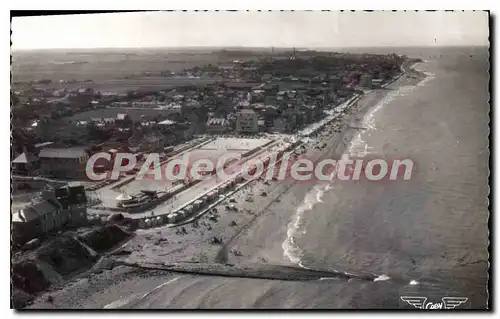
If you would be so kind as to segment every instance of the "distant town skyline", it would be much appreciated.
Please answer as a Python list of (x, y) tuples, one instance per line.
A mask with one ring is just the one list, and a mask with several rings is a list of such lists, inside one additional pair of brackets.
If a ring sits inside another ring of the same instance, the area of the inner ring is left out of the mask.
[(319, 11), (227, 12), (155, 12), (142, 12), (18, 17), (12, 18), (12, 50), (44, 49), (142, 48), (223, 47), (329, 48), (346, 47), (411, 46), (487, 45), (489, 36), (488, 13), (483, 11), (449, 12), (429, 12), (425, 11), (391, 12), (387, 11), (365, 12), (323, 12)]

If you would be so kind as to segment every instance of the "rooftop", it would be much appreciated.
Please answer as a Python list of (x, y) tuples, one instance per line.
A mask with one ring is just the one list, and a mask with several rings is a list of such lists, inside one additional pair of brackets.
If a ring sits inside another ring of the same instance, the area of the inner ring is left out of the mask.
[(172, 125), (176, 124), (176, 122), (171, 120), (166, 119), (166, 120), (156, 123), (159, 125)]
[(255, 111), (251, 109), (242, 109), (238, 112), (240, 113), (245, 114), (255, 114)]
[(33, 162), (37, 160), (37, 157), (33, 154), (29, 152), (24, 152), (11, 162), (13, 163), (20, 164), (24, 163), (24, 164)]
[(48, 142), (38, 143), (34, 145), (36, 149), (37, 148), (42, 148), (48, 146), (52, 144), (54, 144), (54, 142), (50, 142), (50, 141)]
[(71, 148), (46, 148), (41, 150), (39, 154), (40, 159), (41, 158), (78, 158), (82, 157), (87, 156), (87, 153), (85, 148), (79, 147), (73, 147)]
[(206, 125), (224, 125), (224, 124), (226, 121), (226, 119), (222, 118), (209, 118), (207, 121)]
[(12, 222), (28, 222), (36, 219), (43, 215), (50, 213), (59, 209), (60, 208), (57, 203), (51, 200), (47, 200), (31, 205), (17, 212), (12, 215)]

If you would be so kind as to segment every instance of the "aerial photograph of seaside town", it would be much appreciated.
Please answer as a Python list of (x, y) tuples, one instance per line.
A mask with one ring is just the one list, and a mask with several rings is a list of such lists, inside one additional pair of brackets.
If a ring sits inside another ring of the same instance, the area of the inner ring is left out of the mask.
[(488, 228), (489, 14), (484, 11), (444, 12), (141, 12), (28, 16), (13, 16), (11, 24), (11, 308), (20, 309), (488, 309), (489, 232)]

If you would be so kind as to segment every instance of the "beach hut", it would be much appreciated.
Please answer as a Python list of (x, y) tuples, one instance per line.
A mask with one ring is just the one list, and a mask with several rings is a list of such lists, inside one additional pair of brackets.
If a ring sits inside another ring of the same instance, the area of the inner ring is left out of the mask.
[(164, 221), (164, 218), (162, 216), (158, 216), (157, 215), (156, 220), (157, 225), (162, 225)]
[(146, 228), (146, 224), (144, 220), (145, 219), (140, 219), (138, 223), (138, 227), (142, 229)]
[(157, 221), (155, 217), (154, 217), (150, 219), (150, 222), (152, 227), (157, 226)]
[(174, 213), (175, 218), (174, 216), (176, 222), (178, 222), (185, 218), (186, 214), (187, 215), (185, 211), (183, 210), (180, 212), (178, 212)]
[(203, 201), (201, 200), (195, 200), (193, 204), (193, 207), (196, 209), (200, 208), (203, 203)]
[(178, 222), (184, 219), (188, 216), (187, 212), (184, 210), (177, 212), (177, 214), (176, 221)]
[(186, 214), (184, 210), (178, 210), (177, 212), (173, 213), (174, 215), (174, 220), (177, 221), (183, 218), (184, 215)]
[(209, 192), (206, 196), (206, 200), (209, 201), (213, 200), (214, 196), (213, 191)]
[(175, 217), (176, 219), (176, 215), (173, 214), (175, 213), (170, 213), (169, 215), (168, 213), (167, 219), (168, 223), (174, 223), (176, 222)]
[(184, 210), (185, 215), (188, 215), (192, 214), (194, 209), (193, 205), (187, 205)]

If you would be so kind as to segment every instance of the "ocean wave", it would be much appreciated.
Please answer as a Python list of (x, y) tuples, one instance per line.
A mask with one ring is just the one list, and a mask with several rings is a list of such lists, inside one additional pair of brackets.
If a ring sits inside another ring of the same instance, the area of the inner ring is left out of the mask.
[(386, 96), (371, 108), (371, 109), (363, 118), (361, 126), (365, 129), (357, 134), (350, 142), (346, 153), (350, 156), (363, 157), (369, 154), (368, 150), (369, 146), (363, 138), (366, 135), (371, 134), (371, 132), (376, 130), (377, 128), (375, 121), (375, 116), (378, 111), (383, 107), (391, 102), (397, 97), (401, 94), (400, 90), (396, 90), (387, 94)]
[(426, 76), (422, 81), (417, 84), (419, 87), (427, 85), (427, 81), (428, 82), (434, 79), (435, 79), (435, 74), (430, 72), (423, 71), (419, 71), (425, 74)]
[(425, 82), (433, 78), (433, 74), (429, 73), (427, 77), (423, 81), (416, 85), (411, 85), (401, 86), (396, 90), (389, 93), (370, 109), (370, 110), (363, 118), (361, 125), (364, 129), (364, 130), (358, 133), (350, 142), (346, 153), (350, 156), (363, 157), (369, 154), (370, 147), (363, 137), (366, 136), (371, 136), (372, 132), (378, 129), (376, 122), (376, 114), (385, 106), (392, 102), (399, 97), (405, 96), (413, 92), (417, 86), (421, 86)]
[[(287, 236), (282, 245), (284, 256), (293, 263), (303, 267), (301, 263), (304, 252), (296, 243), (297, 236), (306, 234), (303, 224), (304, 213), (313, 209), (314, 205), (318, 203), (323, 203), (322, 198), (325, 192), (331, 189), (336, 174), (332, 173), (331, 178), (332, 183), (328, 184), (317, 185), (307, 193), (303, 202), (297, 209), (292, 219), (288, 225), (287, 232)], [(377, 103), (373, 106), (367, 114), (363, 118), (362, 127), (366, 129), (358, 133), (350, 142), (346, 152), (344, 152), (350, 156), (362, 157), (367, 155), (370, 148), (367, 143), (363, 138), (365, 134), (369, 134), (377, 129), (375, 122), (375, 117), (378, 111), (399, 97), (410, 93), (416, 88), (415, 84), (410, 86), (401, 86), (396, 90), (392, 91), (387, 94)], [(376, 278), (375, 281), (384, 280), (388, 280), (388, 276), (383, 275)]]
[(421, 65), (426, 63), (429, 61), (424, 60), (423, 63), (419, 63), (418, 65), (414, 67), (415, 70), (424, 74), (426, 77), (415, 86), (419, 86), (419, 87), (427, 85), (428, 82), (434, 79), (435, 79), (435, 73), (423, 70), (424, 69), (420, 68)]
[(59, 65), (63, 65), (80, 64), (86, 64), (89, 62), (85, 61), (51, 61), (53, 62), (49, 62), (49, 64)]
[(377, 277), (373, 280), (373, 282), (382, 281), (386, 281), (392, 279), (388, 276), (386, 275), (381, 275)]
[(298, 265), (303, 268), (308, 268), (302, 265), (303, 250), (296, 244), (296, 236), (307, 234), (303, 223), (304, 213), (313, 209), (314, 205), (318, 203), (323, 203), (322, 198), (328, 185), (326, 185), (316, 185), (307, 193), (303, 202), (297, 209), (292, 219), (288, 225), (287, 232), (287, 236), (282, 245), (283, 252), (284, 256), (293, 263)]

